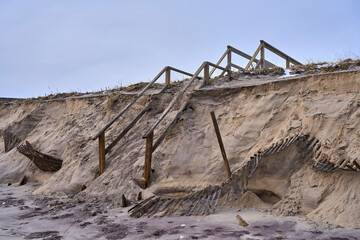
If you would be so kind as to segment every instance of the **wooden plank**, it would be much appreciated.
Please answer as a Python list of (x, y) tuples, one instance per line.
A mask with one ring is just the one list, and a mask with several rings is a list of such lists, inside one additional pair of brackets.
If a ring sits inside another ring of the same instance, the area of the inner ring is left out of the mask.
[(152, 154), (153, 136), (153, 130), (148, 136), (146, 139), (146, 145), (145, 156), (144, 173), (145, 184), (145, 188), (147, 187), (150, 182), (151, 170), (151, 162)]
[(245, 69), (235, 64), (231, 63), (231, 67), (237, 68), (239, 70), (243, 70)]
[[(225, 57), (226, 56), (227, 56), (229, 50), (227, 49), (224, 53), (216, 63), (216, 65), (220, 65), (223, 60)], [(212, 70), (211, 70), (209, 75), (212, 76), (213, 72), (214, 73), (216, 69), (217, 68), (213, 67)]]
[(100, 175), (104, 172), (106, 163), (105, 162), (105, 132), (102, 132), (99, 137), (99, 171)]
[(209, 64), (205, 64), (204, 69), (204, 80), (205, 84), (208, 84), (210, 79), (209, 72)]
[[(169, 69), (176, 72), (186, 75), (192, 77), (193, 75), (193, 74), (183, 71), (173, 67), (168, 66)], [(199, 77), (197, 78), (202, 78), (200, 77)]]
[(166, 71), (167, 67), (164, 68), (164, 69), (160, 71), (158, 75), (139, 93), (134, 99), (121, 110), (119, 114), (114, 117), (112, 121), (111, 121), (102, 128), (93, 138), (94, 141), (97, 138), (104, 132), (118, 119), (137, 101), (145, 92), (148, 89), (152, 86), (155, 81), (157, 81), (160, 76)]
[(245, 68), (245, 70), (249, 70), (248, 69), (255, 59), (261, 49), (262, 45), (262, 44), (261, 42), (259, 46), (252, 57), (248, 63)]
[[(228, 46), (228, 49), (234, 53), (236, 53), (236, 54), (245, 58), (249, 60), (251, 60), (252, 57), (249, 55), (231, 46)], [(269, 67), (271, 68), (276, 66), (276, 65), (270, 62), (265, 60), (264, 63), (265, 63), (265, 67)], [(256, 63), (257, 63), (260, 61), (255, 58), (254, 61)]]
[(113, 142), (106, 148), (105, 153), (106, 154), (110, 152), (111, 150), (126, 134), (139, 120), (146, 112), (150, 110), (149, 105), (148, 103), (148, 105), (144, 107), (138, 115), (129, 123), (127, 127), (123, 129), (123, 130)]
[(231, 173), (228, 161), (225, 150), (221, 136), (219, 128), (217, 122), (214, 112), (215, 111), (210, 112), (210, 113), (213, 123), (217, 137), (218, 141), (221, 151), (225, 166), (227, 173), (229, 179), (231, 177)]
[(296, 65), (302, 65), (302, 64), (293, 58), (276, 48), (271, 45), (268, 43), (262, 40), (260, 42), (265, 45), (264, 47), (269, 50), (286, 60), (287, 59), (292, 63)]

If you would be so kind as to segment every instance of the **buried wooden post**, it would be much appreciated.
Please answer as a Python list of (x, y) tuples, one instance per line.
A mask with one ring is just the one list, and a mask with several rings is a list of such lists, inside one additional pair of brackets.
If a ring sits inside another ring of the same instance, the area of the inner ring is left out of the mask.
[(221, 136), (217, 122), (214, 112), (215, 111), (210, 112), (210, 113), (213, 123), (217, 137), (221, 151), (223, 158), (224, 162), (228, 177), (229, 178), (231, 177), (231, 173), (229, 165), (226, 154), (224, 146), (222, 140)]
[(146, 138), (146, 146), (145, 155), (144, 174), (145, 183), (145, 187), (146, 189), (149, 183), (150, 183), (151, 169), (152, 150), (153, 146), (153, 131), (151, 131)]
[(105, 168), (105, 136), (105, 132), (102, 132), (99, 137), (99, 171), (100, 175), (104, 172)]
[(207, 62), (204, 67), (204, 83), (207, 84), (209, 83), (210, 76), (209, 73), (209, 65)]

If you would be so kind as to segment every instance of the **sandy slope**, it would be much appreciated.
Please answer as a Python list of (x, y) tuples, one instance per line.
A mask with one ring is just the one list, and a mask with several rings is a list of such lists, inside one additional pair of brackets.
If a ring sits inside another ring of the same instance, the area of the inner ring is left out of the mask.
[[(202, 188), (210, 184), (220, 184), (226, 177), (213, 127), (210, 120), (210, 111), (215, 111), (232, 171), (239, 168), (244, 160), (272, 143), (295, 133), (308, 133), (320, 140), (322, 145), (322, 153), (332, 161), (338, 164), (359, 159), (360, 133), (360, 71), (349, 71), (345, 72), (280, 79), (276, 78), (268, 79), (235, 80), (220, 86), (206, 88), (192, 92), (190, 103), (178, 122), (153, 155), (153, 167), (152, 184), (143, 195), (190, 192)], [(17, 104), (0, 104), (0, 130), (10, 126), (17, 135), (33, 144), (37, 149), (64, 160), (63, 168), (54, 174), (41, 172), (27, 159), (14, 149), (6, 154), (0, 146), (0, 183), (18, 182), (24, 174), (42, 184), (32, 193), (62, 196), (71, 196), (78, 193), (84, 186), (88, 187), (79, 195), (111, 200), (115, 206), (122, 194), (133, 200), (141, 189), (132, 181), (133, 177), (140, 177), (143, 172), (144, 150), (145, 140), (141, 138), (146, 130), (172, 99), (174, 93), (170, 90), (162, 95), (148, 95), (141, 99), (107, 134), (107, 139), (113, 139), (127, 123), (131, 121), (149, 100), (153, 99), (154, 109), (145, 115), (134, 128), (107, 157), (107, 168), (103, 175), (97, 177), (98, 167), (97, 141), (91, 141), (92, 136), (117, 114), (116, 113), (130, 101), (133, 95), (127, 94), (87, 97)], [(275, 212), (289, 215), (289, 200), (298, 199), (297, 214), (306, 214), (310, 220), (326, 222), (338, 226), (354, 228), (360, 228), (360, 194), (357, 190), (360, 180), (358, 172), (341, 171), (331, 174), (315, 172), (306, 165), (301, 165), (296, 171), (276, 181), (276, 170), (282, 167), (283, 161), (292, 152), (285, 152), (279, 161), (273, 161), (273, 169), (267, 177), (267, 190), (275, 192), (282, 200), (273, 206)], [(261, 184), (261, 176), (255, 180), (254, 186)], [(169, 118), (175, 114), (174, 110), (169, 114)], [(160, 134), (156, 130), (155, 138)], [(166, 127), (162, 124), (160, 130)]]

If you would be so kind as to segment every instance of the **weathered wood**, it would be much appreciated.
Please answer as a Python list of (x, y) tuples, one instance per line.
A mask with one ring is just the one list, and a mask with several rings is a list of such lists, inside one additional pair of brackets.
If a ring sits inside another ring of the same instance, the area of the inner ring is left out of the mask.
[[(223, 60), (227, 55), (229, 51), (228, 48), (216, 63), (216, 65), (220, 65)], [(211, 70), (209, 75), (211, 76), (215, 71), (217, 69), (214, 67), (213, 66), (212, 70)]]
[(264, 45), (262, 45), (260, 55), (261, 56), (260, 59), (260, 69), (264, 69), (265, 66), (264, 62), (265, 56), (265, 52)]
[(209, 64), (205, 64), (204, 69), (204, 80), (205, 84), (208, 84), (210, 79), (209, 72)]
[(147, 187), (150, 182), (151, 172), (151, 163), (152, 155), (153, 137), (153, 131), (147, 136), (146, 141), (145, 159), (144, 170), (145, 188)]
[(356, 162), (358, 161), (354, 160), (353, 159), (353, 163), (360, 171), (360, 164)]
[(245, 68), (245, 70), (249, 70), (248, 69), (255, 59), (262, 47), (262, 43), (261, 42), (259, 46), (252, 57), (249, 61)]
[(128, 210), (128, 213), (132, 212), (130, 211), (135, 211), (140, 207), (145, 204), (153, 198), (156, 196), (152, 196), (142, 201), (134, 206)]
[(231, 173), (228, 161), (225, 150), (221, 136), (219, 128), (217, 122), (214, 112), (213, 110), (210, 114), (212, 119), (216, 134), (221, 151), (225, 166), (225, 167), (227, 174), (228, 178), (232, 177), (231, 176)]
[(149, 105), (146, 105), (141, 111), (128, 125), (128, 126), (123, 129), (123, 130), (113, 142), (106, 148), (105, 153), (106, 154), (110, 152), (111, 150), (126, 134), (141, 118), (146, 112), (150, 110)]
[(245, 227), (248, 226), (248, 223), (238, 215), (236, 215), (236, 218), (241, 226)]
[(227, 66), (231, 67), (232, 60), (231, 51), (228, 51), (227, 58)]
[(32, 161), (37, 167), (43, 171), (57, 171), (61, 168), (62, 164), (63, 161), (46, 154), (42, 153), (41, 152), (34, 149), (29, 142), (26, 141), (24, 144), (18, 146), (17, 149), (18, 151)]
[(99, 137), (99, 171), (100, 175), (104, 172), (106, 164), (105, 153), (106, 155), (105, 146), (105, 132), (102, 132)]
[(290, 62), (289, 58), (286, 58), (286, 69), (289, 69), (290, 67)]
[(165, 71), (165, 84), (166, 86), (170, 86), (170, 81), (171, 71), (168, 67)]
[[(192, 77), (193, 75), (193, 74), (183, 71), (173, 67), (168, 66), (169, 69), (171, 70), (179, 73), (182, 74)], [(201, 79), (201, 77), (196, 77), (199, 79)]]
[(245, 69), (235, 64), (231, 63), (231, 67), (237, 68), (239, 70), (243, 70)]
[(296, 60), (292, 58), (288, 55), (278, 49), (274, 47), (268, 43), (262, 40), (260, 40), (261, 44), (264, 44), (264, 47), (269, 50), (286, 60), (287, 58), (288, 60), (288, 61), (296, 65), (302, 65), (301, 63)]
[[(252, 56), (249, 55), (231, 46), (227, 46), (230, 51), (239, 55), (240, 56), (241, 56), (249, 60), (251, 60)], [(265, 67), (267, 67), (271, 68), (276, 66), (276, 65), (270, 62), (265, 60), (264, 63), (265, 63)], [(257, 63), (260, 61), (255, 58), (253, 61), (253, 62)]]

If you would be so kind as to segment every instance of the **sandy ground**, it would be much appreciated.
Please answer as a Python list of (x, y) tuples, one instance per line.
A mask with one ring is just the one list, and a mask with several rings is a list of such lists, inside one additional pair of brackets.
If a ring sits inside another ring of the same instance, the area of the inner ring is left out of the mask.
[[(40, 198), (29, 194), (37, 185), (29, 183), (23, 186), (8, 186), (4, 184), (0, 184), (0, 213), (0, 239), (45, 239), (49, 240), (62, 239), (353, 239), (360, 239), (360, 230), (349, 230), (341, 228), (335, 228), (331, 229), (324, 225), (316, 227), (298, 217), (282, 217), (272, 215), (252, 209), (245, 209), (241, 210), (237, 207), (228, 207), (217, 213), (206, 216), (175, 216), (158, 219), (144, 217), (139, 219), (128, 217), (127, 208), (108, 208), (108, 203), (97, 201), (88, 202), (78, 196), (73, 199)], [(246, 227), (240, 226), (235, 217), (238, 214), (250, 224)]]

